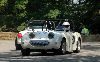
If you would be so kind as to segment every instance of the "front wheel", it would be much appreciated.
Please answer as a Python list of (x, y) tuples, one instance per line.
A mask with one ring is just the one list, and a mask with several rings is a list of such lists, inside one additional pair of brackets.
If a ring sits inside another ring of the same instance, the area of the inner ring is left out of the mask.
[(22, 56), (29, 56), (30, 54), (30, 49), (21, 49)]
[(66, 54), (66, 41), (64, 40), (63, 39), (61, 43), (60, 50), (61, 54)]

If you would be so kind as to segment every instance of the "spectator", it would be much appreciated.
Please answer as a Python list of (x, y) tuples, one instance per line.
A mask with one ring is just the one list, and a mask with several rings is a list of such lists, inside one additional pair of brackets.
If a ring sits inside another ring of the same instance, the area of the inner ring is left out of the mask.
[(81, 32), (82, 36), (82, 38), (83, 42), (87, 40), (87, 38), (89, 35), (89, 30), (84, 26)]
[(89, 30), (84, 26), (81, 32), (82, 34), (83, 35), (88, 36), (89, 34)]

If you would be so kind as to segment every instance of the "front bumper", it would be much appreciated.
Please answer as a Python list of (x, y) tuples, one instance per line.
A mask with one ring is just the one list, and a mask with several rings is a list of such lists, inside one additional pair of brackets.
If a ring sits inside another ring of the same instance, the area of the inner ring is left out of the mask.
[(52, 40), (48, 39), (50, 40), (33, 40), (25, 41), (21, 43), (23, 49), (30, 48), (28, 49), (41, 50), (46, 50), (55, 49), (59, 49), (61, 47), (59, 46), (60, 44), (56, 42), (51, 39)]

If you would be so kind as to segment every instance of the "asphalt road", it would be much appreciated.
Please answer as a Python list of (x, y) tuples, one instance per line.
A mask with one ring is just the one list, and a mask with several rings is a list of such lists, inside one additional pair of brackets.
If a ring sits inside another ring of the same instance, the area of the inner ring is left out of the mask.
[(16, 51), (14, 45), (14, 41), (10, 40), (9, 41), (7, 40), (3, 41), (5, 40), (0, 40), (0, 62), (100, 62), (100, 42), (83, 42), (82, 44), (82, 48), (80, 53), (75, 53), (63, 55), (54, 55), (53, 53), (49, 53), (45, 55), (43, 55), (40, 53), (35, 52), (33, 53), (32, 51), (30, 56), (23, 56), (25, 57), (21, 56), (21, 55), (20, 51)]

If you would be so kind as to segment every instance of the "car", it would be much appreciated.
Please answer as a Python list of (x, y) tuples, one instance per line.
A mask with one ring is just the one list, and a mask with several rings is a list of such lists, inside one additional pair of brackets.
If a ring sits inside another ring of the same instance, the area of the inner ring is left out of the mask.
[[(32, 21), (31, 22), (31, 27), (27, 29), (29, 30), (27, 30), (21, 31), (18, 35), (18, 39), (20, 39), (21, 51), (21, 52), (23, 56), (27, 56), (30, 55), (30, 52), (41, 52), (42, 54), (46, 54), (48, 52), (54, 52), (56, 54), (66, 54), (66, 52), (70, 53), (74, 52), (76, 53), (80, 52), (82, 40), (81, 34), (78, 32), (71, 31), (69, 28), (71, 27), (67, 25), (66, 26), (64, 25), (63, 24), (61, 20), (58, 20), (60, 21), (56, 23), (54, 20), (34, 20)], [(67, 24), (66, 23), (70, 25), (68, 21), (63, 23)], [(67, 26), (68, 30), (66, 28)]]

